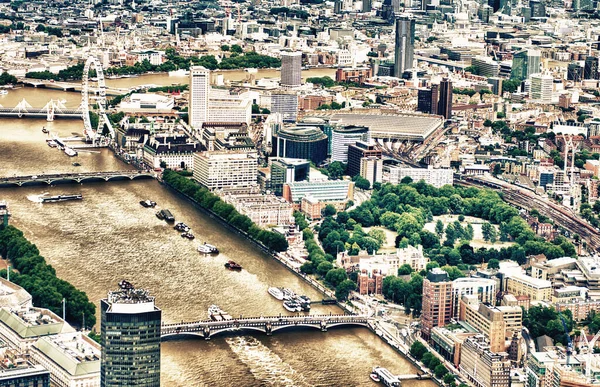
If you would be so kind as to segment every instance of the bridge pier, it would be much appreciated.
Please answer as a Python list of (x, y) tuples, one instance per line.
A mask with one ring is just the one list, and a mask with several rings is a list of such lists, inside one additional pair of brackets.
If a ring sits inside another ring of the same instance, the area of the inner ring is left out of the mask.
[(268, 321), (265, 325), (265, 332), (267, 336), (271, 336), (272, 334), (272, 324), (269, 322)]
[(210, 333), (211, 335), (210, 328), (207, 326), (203, 328), (203, 336), (205, 340), (210, 340)]
[(323, 320), (320, 323), (320, 328), (322, 332), (326, 332), (327, 330), (327, 321)]

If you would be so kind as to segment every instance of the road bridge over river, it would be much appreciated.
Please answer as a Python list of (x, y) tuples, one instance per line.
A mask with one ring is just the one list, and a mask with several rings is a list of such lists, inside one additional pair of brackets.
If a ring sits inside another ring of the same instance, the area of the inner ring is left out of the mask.
[(103, 181), (107, 182), (113, 180), (126, 180), (147, 179), (155, 177), (153, 172), (139, 171), (133, 169), (128, 171), (95, 172), (81, 173), (65, 173), (22, 176), (4, 177), (0, 177), (0, 187), (5, 186), (17, 186), (43, 184), (52, 185), (58, 183), (77, 183)]
[(235, 319), (220, 321), (214, 321), (210, 320), (191, 322), (185, 322), (173, 324), (163, 324), (161, 330), (161, 335), (162, 339), (171, 338), (201, 337), (207, 340), (218, 333), (233, 332), (258, 331), (270, 335), (274, 332), (288, 328), (309, 328), (318, 329), (324, 332), (333, 327), (347, 327), (358, 326), (369, 327), (369, 322), (373, 319), (365, 315), (319, 315), (297, 316), (279, 316), (261, 317), (242, 317)]

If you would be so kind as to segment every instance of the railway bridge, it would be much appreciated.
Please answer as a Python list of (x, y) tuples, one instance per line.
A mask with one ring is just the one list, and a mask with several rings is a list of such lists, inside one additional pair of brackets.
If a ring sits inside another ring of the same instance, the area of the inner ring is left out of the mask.
[(373, 319), (365, 315), (318, 315), (296, 316), (283, 316), (259, 317), (248, 317), (219, 321), (214, 321), (210, 320), (191, 322), (185, 322), (173, 324), (163, 324), (161, 328), (161, 335), (162, 339), (171, 338), (201, 337), (208, 341), (214, 335), (221, 333), (229, 332), (238, 333), (236, 332), (255, 331), (262, 332), (271, 336), (274, 332), (288, 328), (309, 328), (318, 329), (324, 332), (333, 327), (345, 327), (358, 326), (369, 327), (369, 322)]
[(154, 174), (151, 172), (132, 170), (126, 171), (99, 172), (77, 173), (65, 173), (22, 176), (4, 177), (0, 177), (0, 187), (5, 186), (17, 186), (43, 184), (52, 185), (58, 183), (76, 183), (104, 181), (107, 182), (113, 180), (133, 180), (154, 178)]

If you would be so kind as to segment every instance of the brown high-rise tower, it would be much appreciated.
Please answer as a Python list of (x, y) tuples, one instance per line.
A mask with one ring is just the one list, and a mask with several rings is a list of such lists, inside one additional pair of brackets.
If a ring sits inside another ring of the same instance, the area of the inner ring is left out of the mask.
[(440, 91), (438, 109), (438, 114), (443, 116), (447, 119), (451, 118), (452, 114), (452, 94), (453, 96), (452, 87), (452, 83), (450, 79), (444, 78), (440, 83), (439, 93)]

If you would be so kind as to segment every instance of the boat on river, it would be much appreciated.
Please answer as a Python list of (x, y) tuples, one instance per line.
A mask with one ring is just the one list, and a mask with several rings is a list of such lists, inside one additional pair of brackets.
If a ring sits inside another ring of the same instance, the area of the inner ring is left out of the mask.
[(385, 386), (390, 387), (400, 387), (401, 383), (399, 378), (395, 375), (385, 368), (381, 367), (374, 367), (371, 374), (375, 374)]
[(186, 225), (186, 224), (182, 222), (178, 222), (173, 228), (178, 231), (182, 232), (186, 232), (190, 231), (190, 227)]
[(267, 292), (278, 300), (283, 301), (284, 299), (284, 294), (282, 290), (282, 288), (276, 287), (270, 287)]
[(157, 204), (156, 202), (149, 200), (143, 200), (145, 201), (140, 201), (140, 205), (141, 205), (146, 208), (154, 208)]
[(175, 219), (171, 212), (167, 209), (164, 209), (157, 212), (156, 215), (159, 219), (164, 220), (168, 222), (174, 222)]
[(181, 233), (181, 236), (188, 239), (192, 240), (196, 238), (195, 237), (191, 232), (188, 231), (186, 232)]
[(290, 300), (287, 300), (283, 302), (283, 305), (285, 309), (291, 312), (298, 312), (302, 310), (302, 308), (299, 304), (294, 301)]
[(224, 265), (227, 269), (232, 270), (241, 270), (242, 268), (242, 266), (231, 260), (230, 260)]
[(73, 149), (69, 147), (64, 147), (64, 153), (70, 157), (73, 157), (78, 155), (78, 152)]
[(41, 197), (41, 203), (47, 203), (60, 202), (74, 200), (82, 200), (83, 198), (81, 194), (62, 194), (64, 195), (48, 196)]
[(220, 252), (219, 251), (217, 247), (209, 244), (208, 243), (204, 243), (203, 245), (198, 246), (197, 250), (201, 253), (206, 254), (217, 254)]

